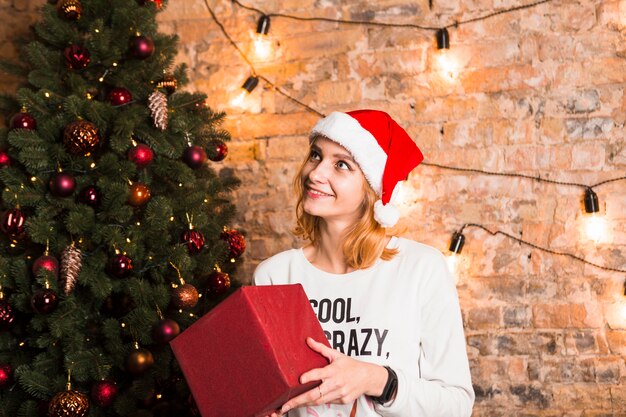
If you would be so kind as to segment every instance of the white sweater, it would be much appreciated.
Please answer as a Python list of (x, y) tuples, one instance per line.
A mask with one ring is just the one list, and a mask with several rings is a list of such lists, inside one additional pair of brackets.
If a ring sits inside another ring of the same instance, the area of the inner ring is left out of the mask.
[[(363, 361), (392, 367), (398, 375), (398, 390), (395, 400), (383, 406), (372, 402), (367, 396), (361, 396), (358, 400), (356, 417), (384, 416), (393, 417), (470, 417), (474, 400), (461, 315), (455, 285), (442, 254), (436, 249), (410, 240), (393, 237), (387, 246), (398, 248), (400, 252), (390, 261), (379, 260), (370, 268), (343, 274), (327, 273), (313, 266), (305, 257), (302, 249), (293, 249), (282, 252), (262, 262), (255, 271), (254, 277), (256, 285), (291, 284), (301, 282), (332, 348)], [(321, 406), (300, 408), (289, 412), (289, 417), (349, 417), (353, 405), (326, 404)]]

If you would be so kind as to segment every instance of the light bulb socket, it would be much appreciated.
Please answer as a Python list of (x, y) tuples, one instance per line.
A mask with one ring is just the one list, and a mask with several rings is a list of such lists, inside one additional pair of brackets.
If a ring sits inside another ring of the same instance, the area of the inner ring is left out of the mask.
[(459, 232), (455, 232), (452, 237), (452, 239), (448, 250), (456, 254), (460, 254), (464, 245), (465, 239), (463, 234)]
[(255, 89), (259, 82), (258, 77), (254, 76), (249, 76), (241, 87), (249, 93), (250, 93)]
[(267, 35), (269, 31), (270, 25), (270, 17), (266, 15), (262, 15), (259, 19), (257, 25), (256, 33), (259, 34), (263, 35)]
[(599, 206), (597, 194), (590, 188), (587, 188), (585, 192), (584, 199), (585, 213), (595, 213), (599, 212)]
[(449, 49), (450, 47), (450, 42), (449, 33), (447, 29), (446, 28), (442, 28), (437, 31), (436, 35), (437, 47), (439, 49)]

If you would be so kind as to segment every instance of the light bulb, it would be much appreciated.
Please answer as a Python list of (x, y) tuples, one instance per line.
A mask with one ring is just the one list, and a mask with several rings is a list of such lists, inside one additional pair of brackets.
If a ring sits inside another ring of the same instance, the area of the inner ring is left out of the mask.
[(246, 80), (242, 86), (241, 91), (237, 97), (230, 102), (235, 106), (239, 106), (243, 103), (244, 98), (254, 90), (258, 84), (258, 77), (251, 75)]
[(593, 240), (596, 245), (605, 237), (607, 229), (606, 220), (603, 216), (600, 216), (595, 213), (592, 213), (585, 217), (584, 221), (585, 223), (585, 231), (589, 239)]
[(273, 44), (267, 35), (253, 34), (253, 40), (254, 48), (256, 56), (261, 59), (267, 59), (272, 55), (273, 51)]
[(454, 80), (458, 78), (459, 72), (459, 65), (455, 57), (449, 49), (441, 49), (436, 52), (437, 56), (436, 55), (437, 68), (440, 73), (446, 78), (450, 80)]
[(239, 107), (243, 102), (243, 101), (248, 93), (245, 91), (241, 91), (232, 101), (231, 99), (231, 105)]
[(451, 273), (456, 276), (457, 272), (458, 272), (459, 260), (459, 255), (453, 253), (445, 257), (446, 258), (446, 262)]

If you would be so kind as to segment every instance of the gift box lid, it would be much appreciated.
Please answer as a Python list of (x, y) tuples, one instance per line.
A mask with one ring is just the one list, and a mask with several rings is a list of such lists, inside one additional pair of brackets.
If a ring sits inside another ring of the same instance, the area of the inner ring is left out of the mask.
[(191, 390), (202, 417), (254, 417), (267, 415), (290, 399), (318, 385), (318, 381), (305, 384), (299, 384), (299, 376), (310, 369), (327, 366), (327, 359), (307, 347), (306, 338), (310, 337), (329, 345), (301, 284), (271, 286), (241, 287), (174, 339), (170, 344)]

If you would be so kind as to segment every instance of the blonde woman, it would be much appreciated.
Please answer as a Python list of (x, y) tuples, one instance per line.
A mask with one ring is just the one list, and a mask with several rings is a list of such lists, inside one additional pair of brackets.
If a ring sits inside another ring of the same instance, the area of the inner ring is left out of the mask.
[(332, 349), (310, 337), (306, 342), (310, 348), (328, 359), (330, 365), (304, 373), (300, 382), (321, 381), (319, 386), (290, 400), (271, 416), (308, 417), (363, 417), (378, 416), (401, 417), (459, 417), (470, 416), (474, 400), (458, 298), (453, 280), (441, 253), (434, 248), (393, 235), (392, 227), (398, 222), (399, 212), (392, 204), (401, 182), (423, 159), (422, 153), (402, 128), (386, 113), (373, 110), (361, 110), (346, 113), (334, 112), (317, 123), (311, 132), (309, 152), (294, 181), (298, 198), (296, 234), (309, 242), (305, 247), (280, 253), (262, 262), (255, 271), (255, 284), (264, 285), (302, 283)]

